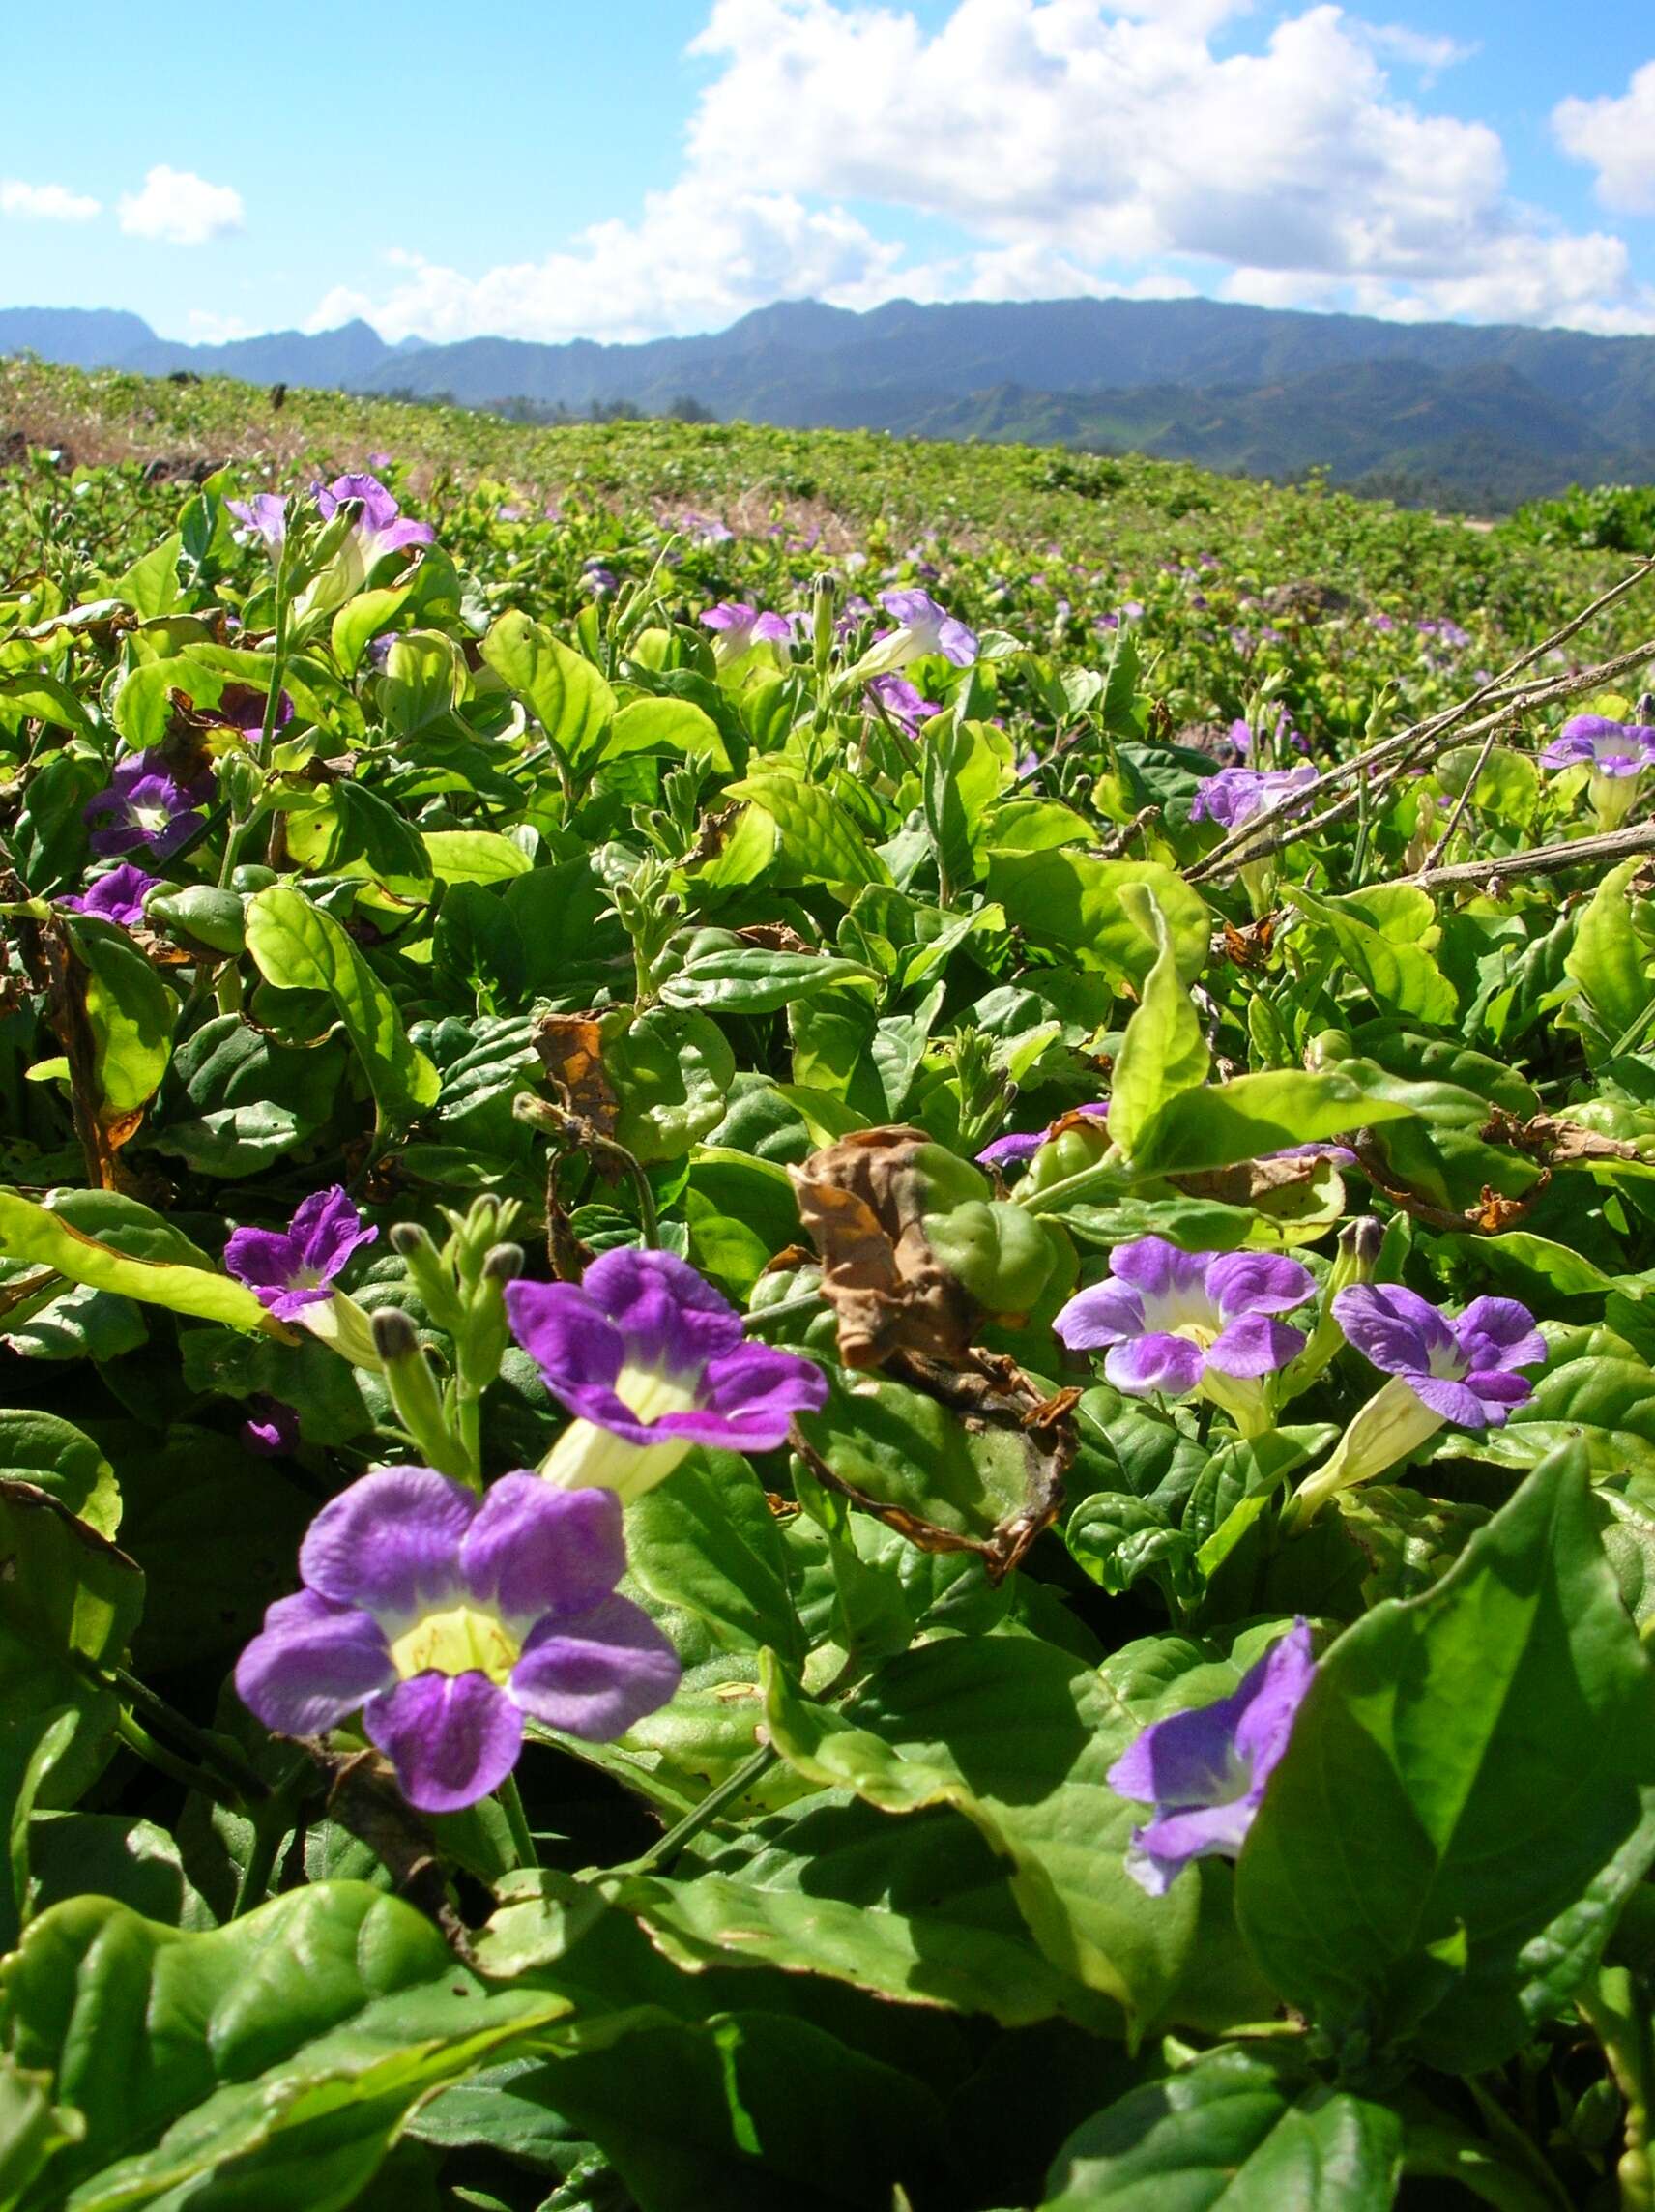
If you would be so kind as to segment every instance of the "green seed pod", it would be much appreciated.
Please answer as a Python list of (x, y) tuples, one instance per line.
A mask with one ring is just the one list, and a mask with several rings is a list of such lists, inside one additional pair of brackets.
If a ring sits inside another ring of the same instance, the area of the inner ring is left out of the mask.
[(1022, 1315), (1037, 1302), (1052, 1273), (1056, 1255), (1044, 1222), (1011, 1201), (972, 1201), (957, 1206), (945, 1214), (925, 1216), (922, 1229), (935, 1257), (990, 1315)]
[(1064, 1118), (1031, 1161), (1022, 1180), (1021, 1192), (1025, 1195), (1045, 1189), (1098, 1165), (1109, 1150), (1111, 1142), (1105, 1121), (1076, 1114)]
[(921, 1205), (942, 1213), (966, 1203), (989, 1201), (993, 1187), (979, 1169), (937, 1143), (925, 1143), (916, 1147), (907, 1165), (919, 1183)]

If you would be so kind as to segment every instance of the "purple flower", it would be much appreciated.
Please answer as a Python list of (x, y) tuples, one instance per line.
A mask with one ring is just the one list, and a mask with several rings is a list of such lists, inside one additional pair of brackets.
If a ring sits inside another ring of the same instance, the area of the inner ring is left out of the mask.
[(827, 1377), (806, 1357), (744, 1340), (741, 1316), (690, 1265), (661, 1250), (616, 1249), (592, 1262), (579, 1286), (512, 1281), (504, 1294), (512, 1333), (540, 1368), (551, 1390), (576, 1417), (545, 1461), (543, 1474), (564, 1488), (598, 1485), (630, 1499), (661, 1481), (695, 1444), (764, 1453), (782, 1444), (795, 1412), (818, 1410), (827, 1399)]
[(226, 500), (227, 510), (242, 527), (233, 533), (242, 543), (259, 542), (273, 560), (279, 558), (286, 537), (286, 499), (270, 493), (258, 493), (247, 501)]
[(310, 1194), (300, 1205), (285, 1232), (245, 1228), (234, 1231), (225, 1245), (224, 1260), (229, 1272), (248, 1287), (275, 1317), (285, 1322), (299, 1318), (306, 1308), (332, 1298), (332, 1285), (355, 1250), (377, 1239), (378, 1229), (364, 1225), (342, 1185)]
[(1262, 1155), (1262, 1159), (1276, 1160), (1305, 1157), (1326, 1160), (1341, 1166), (1354, 1167), (1359, 1165), (1357, 1155), (1350, 1148), (1327, 1141), (1320, 1141), (1283, 1148), (1273, 1152)]
[(716, 633), (713, 644), (714, 658), (721, 667), (739, 661), (759, 643), (791, 644), (793, 632), (786, 618), (776, 613), (763, 612), (746, 602), (722, 602), (701, 613), (700, 623)]
[(1334, 1295), (1333, 1314), (1350, 1342), (1382, 1372), (1400, 1378), (1420, 1403), (1438, 1417), (1471, 1429), (1504, 1425), (1511, 1408), (1532, 1395), (1532, 1384), (1515, 1370), (1545, 1361), (1548, 1350), (1529, 1310), (1515, 1299), (1480, 1296), (1456, 1320), (1403, 1286), (1366, 1284), (1350, 1286)]
[(200, 809), (212, 796), (212, 781), (205, 777), (188, 786), (180, 784), (167, 769), (159, 751), (126, 755), (114, 768), (110, 785), (85, 804), (84, 817), (89, 824), (107, 818), (105, 827), (95, 830), (88, 842), (95, 856), (109, 857), (142, 849), (163, 859), (190, 837), (204, 821)]
[[(1012, 1133), (994, 1140), (975, 1154), (976, 1164), (1000, 1168), (1029, 1160), (1042, 1148), (1059, 1124), (1053, 1123), (1036, 1132)], [(1109, 1110), (1106, 1100), (1082, 1105), (1073, 1111), (1085, 1117), (1102, 1121), (1107, 1121)]]
[(595, 597), (602, 597), (617, 590), (619, 581), (616, 572), (593, 559), (585, 564), (579, 586)]
[(144, 919), (144, 898), (160, 881), (132, 863), (123, 862), (93, 882), (85, 892), (61, 899), (58, 903), (70, 910), (104, 919), (131, 930)]
[(1456, 650), (1463, 649), (1470, 644), (1470, 635), (1464, 628), (1446, 618), (1423, 618), (1416, 622), (1416, 631), (1421, 636), (1437, 639)]
[(300, 1547), (301, 1591), (273, 1604), (235, 1670), (237, 1693), (268, 1729), (291, 1736), (321, 1734), (361, 1707), (363, 1731), (391, 1760), (408, 1803), (428, 1814), (462, 1810), (497, 1788), (516, 1765), (526, 1715), (587, 1741), (612, 1739), (673, 1696), (682, 1673), (674, 1649), (639, 1607), (613, 1593), (626, 1563), (619, 1501), (601, 1491), (570, 1495), (524, 1471), (506, 1474), (482, 1499), (428, 1469), (399, 1465), (367, 1474), (321, 1509)]
[(377, 478), (368, 474), (348, 474), (335, 479), (331, 485), (313, 487), (317, 508), (324, 521), (332, 519), (346, 503), (356, 502), (360, 509), (352, 533), (365, 573), (371, 572), (379, 560), (392, 551), (434, 542), (435, 533), (431, 525), (403, 518), (396, 499)]
[(1072, 1350), (1108, 1349), (1103, 1370), (1109, 1382), (1126, 1394), (1184, 1396), (1199, 1389), (1238, 1415), (1251, 1411), (1261, 1380), (1283, 1367), (1304, 1348), (1304, 1334), (1274, 1318), (1305, 1303), (1315, 1293), (1315, 1280), (1301, 1264), (1283, 1257), (1254, 1252), (1186, 1253), (1163, 1238), (1151, 1237), (1115, 1247), (1110, 1256), (1110, 1277), (1078, 1293), (1060, 1309), (1052, 1325), (1060, 1342)]
[(1541, 765), (1557, 770), (1582, 762), (1589, 763), (1597, 774), (1613, 778), (1635, 777), (1655, 760), (1655, 728), (1637, 724), (1624, 724), (1596, 714), (1580, 714), (1567, 721), (1557, 737), (1539, 755)]
[[(262, 734), (269, 694), (267, 688), (240, 683), (225, 684), (214, 712), (226, 727), (235, 729), (250, 740)], [(274, 728), (281, 728), (293, 719), (294, 706), (290, 695), (284, 690), (278, 694)]]
[(248, 1416), (242, 1425), (241, 1436), (245, 1447), (262, 1457), (284, 1456), (296, 1450), (301, 1441), (300, 1425), (294, 1410), (284, 1403), (261, 1392), (249, 1401)]
[(940, 655), (955, 665), (968, 666), (977, 657), (977, 637), (967, 626), (948, 615), (923, 589), (912, 588), (880, 593), (879, 603), (899, 626), (877, 641), (869, 658), (879, 655), (882, 672), (892, 671), (927, 655)]
[(1292, 793), (1308, 788), (1318, 777), (1315, 768), (1306, 766), (1289, 771), (1261, 771), (1240, 768), (1226, 769), (1202, 782), (1190, 803), (1191, 821), (1208, 820), (1231, 831), (1271, 807)]
[(938, 703), (924, 699), (915, 685), (898, 674), (889, 673), (872, 678), (866, 691), (887, 716), (910, 736), (915, 736), (925, 721), (943, 711)]
[(1245, 1840), (1270, 1776), (1288, 1748), (1296, 1717), (1315, 1676), (1310, 1629), (1301, 1617), (1248, 1673), (1231, 1697), (1178, 1713), (1147, 1726), (1109, 1770), (1108, 1783), (1120, 1796), (1151, 1804), (1154, 1818), (1133, 1832), (1126, 1859), (1127, 1871), (1149, 1895), (1162, 1895), (1189, 1862), (1206, 1856), (1235, 1857)]

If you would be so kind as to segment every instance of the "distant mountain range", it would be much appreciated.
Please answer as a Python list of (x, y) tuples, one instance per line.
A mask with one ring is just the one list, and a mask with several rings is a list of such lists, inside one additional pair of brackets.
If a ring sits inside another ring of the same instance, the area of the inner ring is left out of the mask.
[(1655, 476), (1655, 340), (1508, 326), (1398, 323), (1209, 303), (1090, 299), (1043, 303), (889, 305), (859, 314), (805, 300), (760, 308), (720, 334), (626, 344), (541, 344), (496, 338), (390, 346), (361, 320), (323, 334), (279, 333), (213, 346), (162, 341), (137, 315), (110, 310), (0, 309), (0, 354), (30, 350), (52, 362), (161, 375), (178, 371), (493, 406), (516, 401), (578, 414), (622, 402), (656, 414), (691, 397), (718, 417), (798, 426), (860, 426), (924, 436), (1031, 441), (1193, 459), (1217, 469), (1284, 477), (1324, 464), (1338, 481), (1462, 506), (1499, 507), (1582, 480), (1643, 480)]

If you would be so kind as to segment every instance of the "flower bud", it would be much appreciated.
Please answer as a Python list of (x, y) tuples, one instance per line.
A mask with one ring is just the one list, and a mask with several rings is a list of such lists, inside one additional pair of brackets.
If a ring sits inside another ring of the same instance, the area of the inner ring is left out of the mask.
[(503, 1242), (492, 1246), (485, 1255), (482, 1266), (482, 1275), (486, 1281), (502, 1284), (514, 1280), (521, 1275), (525, 1263), (525, 1255), (522, 1247), (516, 1243)]
[(424, 1463), (439, 1471), (466, 1481), (475, 1480), (468, 1453), (450, 1426), (433, 1370), (409, 1317), (398, 1308), (381, 1308), (373, 1314), (371, 1323), (374, 1344), (384, 1363), (385, 1379), (398, 1422), (424, 1459)]
[[(377, 1310), (371, 1316), (370, 1327), (375, 1349), (382, 1360), (388, 1363), (405, 1360), (420, 1353), (419, 1339), (413, 1324), (400, 1308), (385, 1307)], [(394, 1243), (399, 1233), (393, 1229), (391, 1234)]]
[(392, 1226), (389, 1234), (392, 1246), (405, 1261), (428, 1254), (435, 1256), (435, 1247), (427, 1232), (418, 1223), (406, 1221)]
[(1344, 1226), (1338, 1236), (1339, 1259), (1335, 1264), (1329, 1282), (1329, 1294), (1355, 1283), (1372, 1281), (1385, 1236), (1384, 1225), (1371, 1214), (1354, 1218)]

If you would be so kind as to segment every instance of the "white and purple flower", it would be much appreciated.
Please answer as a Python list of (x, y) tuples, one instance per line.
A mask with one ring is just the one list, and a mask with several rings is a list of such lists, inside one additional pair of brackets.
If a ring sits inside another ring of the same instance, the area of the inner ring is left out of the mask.
[(1072, 1351), (1106, 1349), (1104, 1371), (1109, 1383), (1128, 1395), (1184, 1397), (1198, 1391), (1229, 1412), (1249, 1434), (1268, 1424), (1263, 1382), (1304, 1350), (1305, 1334), (1276, 1318), (1306, 1303), (1315, 1293), (1315, 1280), (1302, 1264), (1281, 1256), (1256, 1252), (1185, 1252), (1161, 1237), (1151, 1237), (1118, 1246), (1110, 1253), (1110, 1277), (1076, 1294), (1057, 1314), (1053, 1325), (1060, 1340)]
[(1192, 1860), (1214, 1855), (1234, 1858), (1240, 1851), (1272, 1773), (1287, 1751), (1297, 1715), (1316, 1674), (1309, 1626), (1302, 1618), (1256, 1663), (1231, 1697), (1176, 1714), (1147, 1727), (1108, 1771), (1109, 1785), (1121, 1796), (1152, 1805), (1154, 1818), (1133, 1832), (1125, 1863), (1129, 1874), (1149, 1895), (1161, 1895)]
[(359, 509), (350, 537), (366, 576), (387, 554), (408, 547), (434, 543), (435, 534), (433, 526), (402, 517), (396, 498), (376, 477), (363, 473), (342, 475), (328, 485), (313, 486), (318, 511), (324, 520), (330, 520), (348, 503), (356, 503)]
[(1557, 771), (1583, 764), (1589, 768), (1588, 795), (1599, 828), (1607, 831), (1620, 826), (1637, 802), (1642, 772), (1655, 764), (1655, 728), (1641, 723), (1623, 723), (1595, 713), (1574, 715), (1539, 756), (1541, 766)]
[(130, 930), (144, 920), (144, 898), (160, 881), (132, 863), (123, 862), (93, 881), (83, 893), (64, 897), (57, 902), (68, 910), (103, 919)]
[(334, 1281), (356, 1250), (377, 1239), (378, 1230), (363, 1223), (359, 1212), (341, 1185), (309, 1194), (299, 1206), (286, 1232), (242, 1227), (231, 1234), (223, 1254), (228, 1271), (249, 1288), (277, 1321), (300, 1320), (306, 1309), (332, 1299)]
[(1519, 1370), (1545, 1362), (1548, 1348), (1527, 1307), (1513, 1299), (1483, 1296), (1454, 1318), (1403, 1286), (1357, 1283), (1334, 1293), (1330, 1311), (1350, 1343), (1390, 1379), (1357, 1411), (1327, 1462), (1299, 1487), (1288, 1508), (1287, 1522), (1303, 1528), (1334, 1494), (1385, 1472), (1435, 1435), (1448, 1421), (1473, 1431), (1505, 1425), (1512, 1409), (1532, 1397), (1532, 1384)]
[(272, 561), (278, 560), (285, 543), (287, 525), (287, 501), (283, 496), (260, 492), (246, 501), (233, 499), (226, 501), (226, 509), (240, 526), (233, 532), (239, 541), (246, 544), (259, 543)]
[(550, 1452), (540, 1471), (560, 1488), (601, 1487), (629, 1501), (664, 1479), (694, 1445), (709, 1445), (738, 1452), (765, 1452), (782, 1444), (795, 1412), (819, 1410), (827, 1399), (827, 1379), (815, 1362), (792, 1353), (745, 1340), (740, 1314), (688, 1264), (661, 1250), (617, 1249), (593, 1261), (579, 1285), (513, 1281), (504, 1293), (512, 1334), (537, 1364), (550, 1389), (576, 1417)]
[(389, 1758), (409, 1804), (432, 1815), (462, 1810), (499, 1787), (518, 1761), (526, 1716), (585, 1740), (609, 1740), (671, 1698), (682, 1674), (675, 1650), (639, 1607), (614, 1593), (626, 1562), (619, 1501), (604, 1492), (562, 1493), (525, 1471), (505, 1475), (482, 1498), (426, 1468), (403, 1466), (371, 1472), (321, 1509), (300, 1547), (301, 1591), (275, 1603), (235, 1668), (242, 1702), (272, 1731), (293, 1736), (319, 1735), (360, 1709), (363, 1732)]
[(1234, 830), (1295, 792), (1306, 789), (1317, 780), (1317, 771), (1309, 765), (1287, 771), (1263, 771), (1237, 767), (1224, 769), (1201, 783), (1190, 803), (1191, 821), (1210, 821), (1227, 830)]
[(849, 682), (868, 684), (877, 677), (896, 673), (920, 658), (938, 655), (957, 666), (970, 666), (977, 657), (978, 640), (967, 626), (949, 615), (923, 589), (912, 588), (881, 593), (880, 604), (895, 621), (897, 627), (880, 634), (849, 673)]
[(164, 859), (203, 826), (202, 808), (211, 799), (213, 786), (209, 777), (182, 785), (166, 767), (161, 754), (152, 750), (125, 756), (112, 771), (111, 783), (85, 804), (84, 820), (95, 828), (89, 841), (93, 854), (107, 858), (141, 850)]
[(747, 602), (722, 602), (704, 611), (699, 618), (702, 625), (714, 632), (712, 647), (715, 662), (723, 669), (740, 660), (759, 644), (785, 646), (792, 643), (793, 631), (786, 616), (761, 610)]

